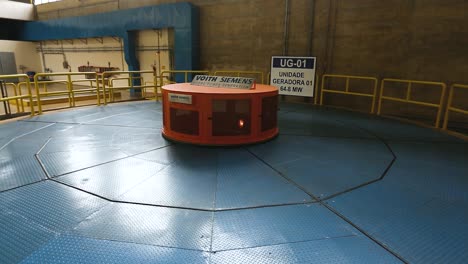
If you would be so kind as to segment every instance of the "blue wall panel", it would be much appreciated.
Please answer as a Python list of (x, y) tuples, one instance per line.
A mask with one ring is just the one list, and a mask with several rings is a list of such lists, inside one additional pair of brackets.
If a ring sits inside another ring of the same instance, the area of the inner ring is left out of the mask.
[(28, 41), (54, 40), (112, 36), (124, 38), (125, 46), (125, 57), (130, 70), (139, 70), (139, 64), (136, 58), (135, 41), (132, 31), (148, 29), (170, 28), (174, 29), (174, 38), (175, 45), (174, 50), (175, 62), (174, 68), (177, 70), (191, 70), (198, 69), (199, 56), (198, 17), (198, 9), (189, 3), (162, 4), (161, 5), (115, 11), (90, 15), (24, 23), (20, 32), (18, 39)]

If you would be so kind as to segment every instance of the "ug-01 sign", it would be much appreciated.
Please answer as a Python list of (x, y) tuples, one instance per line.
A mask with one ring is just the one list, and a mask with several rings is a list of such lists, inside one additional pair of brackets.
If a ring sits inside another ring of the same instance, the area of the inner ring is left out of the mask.
[(278, 94), (310, 97), (314, 97), (314, 92), (316, 57), (296, 57), (274, 56), (273, 55), (271, 63), (271, 72), (270, 85), (277, 87), (280, 93)]

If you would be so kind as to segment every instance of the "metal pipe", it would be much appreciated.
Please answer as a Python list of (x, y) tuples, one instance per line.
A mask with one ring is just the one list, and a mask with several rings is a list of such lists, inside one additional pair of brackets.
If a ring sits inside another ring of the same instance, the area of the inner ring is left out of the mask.
[(288, 53), (288, 48), (289, 30), (289, 24), (290, 2), (289, 0), (285, 0), (285, 9), (284, 24), (283, 47), (283, 54), (285, 57)]
[(334, 45), (334, 35), (335, 31), (334, 27), (335, 27), (336, 12), (337, 8), (336, 9), (335, 2), (337, 0), (330, 0), (329, 2), (328, 13), (328, 21), (326, 38), (325, 53), (325, 58), (323, 61), (324, 64), (322, 68), (324, 73), (332, 71), (331, 63), (332, 65), (332, 57)]
[[(79, 48), (73, 47), (75, 48), (64, 48), (63, 51), (68, 52), (119, 52), (123, 50), (123, 48), (121, 47), (102, 47), (90, 48), (82, 47), (84, 48)], [(137, 51), (170, 51), (173, 49), (170, 47), (166, 46), (162, 46), (158, 48), (157, 46), (139, 46), (138, 48), (137, 46)], [(61, 54), (63, 53), (61, 48), (40, 48), (36, 51), (41, 52), (47, 54)]]
[(314, 29), (315, 11), (315, 5), (316, 1), (315, 0), (311, 0), (311, 8), (310, 12), (311, 16), (310, 27), (308, 39), (308, 48), (307, 52), (308, 56), (312, 56), (313, 52), (313, 35)]
[(125, 66), (124, 60), (123, 45), (123, 41), (120, 41), (120, 48), (121, 62), (122, 70), (125, 70), (124, 64)]
[(38, 43), (40, 44), (40, 50), (39, 50), (41, 54), (42, 60), (43, 71), (45, 72), (46, 66), (45, 58), (43, 49), (43, 45), (42, 41)]

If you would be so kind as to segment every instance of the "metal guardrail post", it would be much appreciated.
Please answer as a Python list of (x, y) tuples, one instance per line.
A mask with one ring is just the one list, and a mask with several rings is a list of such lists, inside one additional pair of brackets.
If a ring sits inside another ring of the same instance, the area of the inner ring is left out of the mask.
[(445, 130), (448, 130), (449, 115), (451, 111), (463, 114), (468, 115), (468, 110), (467, 110), (452, 106), (454, 93), (456, 88), (461, 89), (468, 89), (468, 85), (458, 84), (453, 84), (450, 88), (450, 90), (448, 98), (447, 107), (445, 113), (444, 120), (442, 128)]
[[(371, 97), (372, 99), (371, 108), (370, 113), (374, 113), (375, 108), (375, 104), (377, 92), (378, 79), (374, 77), (360, 76), (345, 75), (331, 74), (323, 74), (321, 80), (320, 105), (323, 105), (324, 95), (326, 93), (330, 93), (350, 95), (364, 97)], [(350, 80), (369, 80), (373, 82), (373, 90), (371, 94), (365, 93), (354, 92), (350, 91)], [(328, 89), (325, 89), (326, 77), (331, 78), (345, 78), (345, 89), (344, 91)]]
[[(437, 108), (438, 109), (434, 127), (439, 128), (441, 118), (442, 110), (442, 106), (444, 101), (446, 90), (446, 84), (441, 82), (434, 82), (413, 80), (395, 79), (388, 78), (384, 78), (381, 82), (381, 88), (377, 114), (379, 115), (381, 114), (382, 104), (383, 100), (386, 100), (412, 104)], [(441, 86), (441, 93), (440, 98), (438, 104), (415, 100), (411, 99), (412, 84), (418, 84), (434, 86)], [(385, 83), (407, 83), (408, 85), (406, 90), (406, 94), (405, 98), (393, 97), (384, 95)]]
[[(199, 74), (210, 75), (210, 71), (204, 70), (186, 70), (188, 71), (182, 70), (167, 70), (169, 71), (164, 71), (160, 73), (159, 79), (159, 83), (156, 84), (156, 90), (160, 90), (163, 85), (169, 83), (176, 83), (169, 79), (171, 74), (179, 74), (183, 73), (185, 82), (188, 82), (188, 74)], [(165, 82), (165, 79), (167, 79), (167, 82)]]
[[(25, 82), (24, 82), (27, 87), (27, 94), (23, 95), (21, 91), (17, 93), (15, 88), (15, 95), (13, 96), (9, 96), (0, 98), (0, 102), (5, 102), (9, 101), (14, 100), (18, 102), (18, 100), (22, 101), (24, 99), (28, 99), (32, 102), (33, 98), (32, 95), (30, 82), (29, 78), (30, 77), (25, 74), (15, 74), (11, 75), (0, 75), (0, 79), (18, 79), (20, 78), (25, 80)], [(31, 115), (32, 117), (35, 113), (34, 109), (34, 105), (31, 102), (30, 107)], [(18, 85), (14, 85), (16, 89), (17, 87), (18, 89), (19, 84)], [(24, 104), (22, 108), (22, 109), (24, 113)]]
[[(110, 71), (102, 73), (102, 85), (104, 96), (104, 104), (107, 104), (108, 100), (107, 99), (107, 94), (109, 94), (109, 102), (113, 102), (114, 98), (113, 91), (116, 90), (142, 89), (142, 97), (146, 98), (146, 88), (152, 88), (156, 90), (155, 84), (149, 85), (150, 82), (145, 82), (143, 76), (134, 76), (134, 74), (144, 74), (151, 73), (154, 77), (155, 73), (153, 70), (144, 70), (142, 71)], [(114, 80), (128, 80), (127, 86), (117, 86), (119, 87), (114, 86)], [(114, 75), (118, 75), (121, 74), (128, 74), (128, 77), (110, 78), (110, 76)], [(141, 85), (136, 86), (133, 84), (133, 80), (137, 80), (135, 79), (140, 79)], [(107, 86), (104, 80), (109, 77), (109, 81)], [(157, 94), (156, 97), (157, 100)]]
[[(72, 107), (76, 106), (75, 97), (75, 93), (84, 92), (95, 92), (97, 96), (97, 104), (99, 104), (99, 86), (93, 88), (91, 83), (91, 89), (82, 89), (78, 91), (74, 89), (73, 82), (78, 82), (84, 80), (77, 80), (73, 81), (71, 76), (84, 75), (97, 75), (96, 72), (61, 72), (57, 73), (37, 73), (34, 77), (34, 82), (35, 86), (38, 109), (38, 113), (42, 115), (42, 99), (43, 97), (59, 95), (68, 95), (69, 106)], [(49, 91), (41, 93), (39, 87), (40, 83), (46, 85), (53, 83), (64, 83), (66, 86), (66, 90), (56, 91), (49, 92)], [(65, 76), (67, 80), (43, 81), (39, 81), (39, 77), (49, 77), (52, 76)]]

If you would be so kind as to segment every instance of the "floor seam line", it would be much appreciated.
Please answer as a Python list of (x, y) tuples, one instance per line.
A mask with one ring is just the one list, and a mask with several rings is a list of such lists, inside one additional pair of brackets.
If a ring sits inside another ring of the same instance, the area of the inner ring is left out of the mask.
[(304, 188), (288, 177), (279, 171), (277, 170), (268, 163), (253, 153), (251, 152), (256, 157), (274, 170), (278, 172), (280, 175), (293, 184), (302, 190), (327, 209), (335, 215), (356, 229), (388, 252), (400, 260), (405, 263), (408, 263), (405, 259), (400, 256), (385, 245), (376, 239), (368, 233), (366, 231), (355, 224), (350, 220), (343, 215), (342, 215), (337, 211), (335, 210), (329, 205)]
[(350, 235), (345, 235), (329, 237), (326, 237), (314, 239), (308, 239), (296, 241), (288, 242), (283, 242), (265, 245), (247, 247), (239, 248), (228, 249), (215, 251), (211, 251), (212, 253), (216, 253), (234, 251), (249, 249), (261, 248), (273, 246), (277, 246), (291, 244), (308, 243), (306, 242), (320, 241), (334, 239), (346, 238), (351, 237), (361, 237), (360, 235), (354, 234), (348, 234)]
[[(148, 150), (140, 153), (128, 155), (124, 153), (125, 157), (120, 158), (113, 160), (97, 164), (83, 168), (76, 170), (68, 172), (67, 172), (50, 178), (57, 178), (71, 174), (81, 171), (93, 168), (98, 167), (102, 165), (111, 164), (109, 163), (120, 161), (128, 158), (132, 158), (135, 156), (148, 153), (152, 151), (158, 150), (166, 147), (172, 145), (170, 144), (165, 146), (164, 146)], [(54, 153), (60, 153), (58, 152), (51, 152)], [(41, 155), (37, 155), (38, 157)]]

